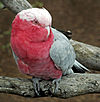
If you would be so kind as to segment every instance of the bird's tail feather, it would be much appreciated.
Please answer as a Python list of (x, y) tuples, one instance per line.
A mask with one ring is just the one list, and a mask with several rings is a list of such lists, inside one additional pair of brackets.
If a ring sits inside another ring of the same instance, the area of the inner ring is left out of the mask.
[(72, 68), (75, 73), (85, 73), (85, 71), (91, 72), (90, 71), (89, 69), (88, 69), (77, 61), (78, 60), (75, 60), (73, 68)]

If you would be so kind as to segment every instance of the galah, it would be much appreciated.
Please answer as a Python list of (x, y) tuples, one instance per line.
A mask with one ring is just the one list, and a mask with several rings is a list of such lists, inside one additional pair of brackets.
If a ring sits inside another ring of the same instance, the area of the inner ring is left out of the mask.
[(65, 75), (69, 74), (73, 74), (74, 72), (72, 68), (73, 66), (78, 70), (83, 71), (88, 70), (88, 69), (79, 63), (76, 59), (75, 51), (74, 50), (67, 37), (62, 34), (62, 33), (51, 27), (52, 22), (52, 18), (49, 12), (44, 8), (29, 8), (31, 9), (23, 10), (19, 13), (18, 13), (13, 21), (12, 25), (11, 38), (11, 46), (13, 54), (19, 70), (23, 73), (28, 75), (32, 76), (33, 84), (35, 88), (35, 92), (39, 95), (39, 80), (42, 79), (49, 80), (53, 80), (53, 83), (57, 85), (56, 86), (55, 90), (57, 91), (58, 87), (58, 83), (62, 76)]

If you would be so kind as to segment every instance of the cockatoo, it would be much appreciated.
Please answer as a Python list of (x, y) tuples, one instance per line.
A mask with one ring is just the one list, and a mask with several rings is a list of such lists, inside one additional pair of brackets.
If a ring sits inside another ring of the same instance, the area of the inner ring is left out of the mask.
[(31, 9), (23, 10), (18, 13), (13, 21), (12, 25), (11, 38), (11, 46), (13, 54), (19, 70), (23, 73), (28, 75), (32, 76), (33, 83), (35, 90), (36, 94), (39, 95), (39, 80), (42, 79), (48, 80), (52, 79), (54, 84), (56, 84), (56, 86), (55, 90), (57, 91), (58, 87), (58, 83), (63, 75), (73, 74), (74, 72), (72, 69), (73, 65), (77, 70), (83, 71), (88, 69), (79, 63), (76, 59), (76, 57), (74, 49), (70, 43), (70, 42), (67, 37), (62, 34), (62, 33), (51, 27), (52, 22), (52, 18), (49, 12), (44, 8), (29, 8)]

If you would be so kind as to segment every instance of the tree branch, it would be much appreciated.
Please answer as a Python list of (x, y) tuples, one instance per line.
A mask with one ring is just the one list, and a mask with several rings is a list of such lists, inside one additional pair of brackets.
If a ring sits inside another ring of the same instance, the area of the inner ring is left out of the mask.
[(82, 43), (83, 42), (79, 42), (77, 41), (71, 40), (71, 42), (75, 50), (77, 60), (82, 64), (84, 65), (90, 69), (100, 71), (100, 48), (95, 46), (90, 45)]
[[(71, 97), (85, 94), (90, 93), (100, 93), (100, 74), (72, 74), (74, 75), (70, 75), (62, 77), (62, 79), (59, 84), (59, 91), (56, 93), (54, 93), (54, 90), (55, 86), (50, 82), (52, 81), (46, 81), (42, 80), (40, 83), (40, 87), (41, 91), (40, 89), (41, 96), (50, 96), (54, 97), (67, 98)], [(32, 83), (33, 82), (29, 79), (15, 78), (6, 77), (2, 76), (0, 78), (0, 92), (5, 93), (7, 93), (19, 95), (26, 97), (26, 96), (31, 97), (36, 97)]]
[(16, 14), (21, 11), (25, 9), (32, 8), (31, 4), (26, 0), (0, 0), (4, 5), (14, 13)]

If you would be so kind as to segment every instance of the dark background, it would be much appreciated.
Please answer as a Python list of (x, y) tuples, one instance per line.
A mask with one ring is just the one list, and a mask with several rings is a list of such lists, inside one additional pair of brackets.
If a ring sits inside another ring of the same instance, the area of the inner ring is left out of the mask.
[[(100, 47), (100, 6), (100, 0), (29, 0), (29, 1), (32, 5), (33, 3), (39, 5), (43, 4), (46, 9), (48, 9), (51, 14), (53, 18), (53, 26), (56, 28), (64, 30), (71, 30), (73, 34), (72, 38), (75, 40), (81, 41), (82, 42)], [(10, 43), (10, 36), (11, 26), (12, 20), (13, 20), (15, 15), (10, 11), (6, 9), (2, 10), (0, 10), (0, 76), (18, 77), (29, 78), (29, 77), (19, 72), (16, 65), (11, 52)], [(19, 96), (0, 93), (0, 102), (67, 102), (100, 102), (100, 96), (99, 94), (85, 95), (75, 97), (67, 99), (52, 98), (48, 97), (42, 98), (26, 98)], [(38, 3), (37, 2), (37, 1), (41, 2), (40, 4)]]

